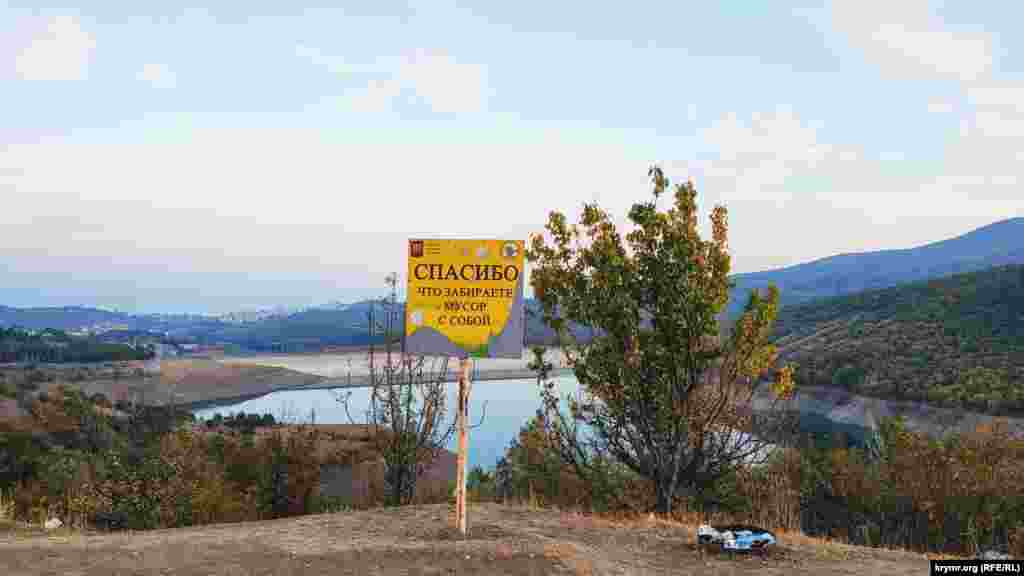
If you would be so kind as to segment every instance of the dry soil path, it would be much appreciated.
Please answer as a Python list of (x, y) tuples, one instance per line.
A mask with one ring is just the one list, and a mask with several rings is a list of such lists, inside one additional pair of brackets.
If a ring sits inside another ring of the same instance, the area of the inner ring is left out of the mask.
[(928, 561), (921, 556), (907, 553), (785, 541), (765, 557), (706, 554), (702, 559), (692, 542), (692, 532), (677, 525), (648, 520), (620, 523), (550, 511), (541, 511), (487, 504), (470, 506), (470, 535), (465, 541), (454, 537), (447, 506), (426, 506), (320, 515), (274, 521), (119, 534), (0, 535), (0, 574), (15, 576), (40, 575), (83, 576), (140, 575), (383, 575), (446, 574), (471, 575), (611, 574), (634, 575), (738, 575), (811, 576), (884, 574), (917, 576), (928, 573)]

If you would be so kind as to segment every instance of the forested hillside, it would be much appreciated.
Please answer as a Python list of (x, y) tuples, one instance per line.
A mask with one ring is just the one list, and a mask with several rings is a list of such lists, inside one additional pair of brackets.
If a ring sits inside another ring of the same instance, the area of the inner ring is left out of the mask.
[(797, 380), (801, 384), (841, 386), (859, 394), (892, 398), (924, 400), (941, 405), (1006, 415), (1024, 413), (1024, 266), (1012, 265), (847, 296), (781, 309), (774, 332), (783, 359), (798, 362)]
[(0, 364), (20, 362), (63, 363), (75, 362), (79, 363), (117, 361), (142, 360), (152, 356), (152, 351), (121, 344), (102, 342), (92, 337), (76, 337), (59, 330), (29, 331), (18, 328), (0, 328)]

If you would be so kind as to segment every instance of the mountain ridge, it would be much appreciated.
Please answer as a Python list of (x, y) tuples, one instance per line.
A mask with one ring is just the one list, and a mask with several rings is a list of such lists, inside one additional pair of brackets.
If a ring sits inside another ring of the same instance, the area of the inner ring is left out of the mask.
[(1024, 264), (1024, 217), (1013, 217), (989, 224), (952, 238), (931, 242), (917, 247), (874, 251), (843, 253), (785, 267), (770, 270), (732, 275), (735, 286), (727, 311), (732, 318), (741, 311), (750, 290), (766, 288), (770, 284), (775, 284), (780, 290), (780, 302), (782, 306), (800, 303), (867, 290), (895, 286), (899, 284), (1009, 264)]
[[(1024, 217), (1015, 217), (994, 222), (958, 236), (910, 248), (844, 253), (772, 270), (736, 274), (731, 277), (735, 284), (726, 314), (734, 319), (741, 310), (751, 289), (762, 289), (773, 283), (780, 288), (781, 306), (785, 307), (844, 295), (1005, 265), (1024, 263)], [(99, 324), (126, 326), (130, 330), (158, 331), (177, 337), (210, 343), (219, 341), (262, 349), (297, 350), (320, 344), (330, 345), (363, 344), (369, 342), (367, 318), (370, 300), (349, 303), (331, 302), (289, 314), (270, 315), (249, 321), (230, 321), (225, 317), (179, 314), (131, 314), (82, 306), (18, 308), (0, 305), (0, 326), (16, 325), (31, 329), (55, 328), (65, 330), (77, 330)], [(526, 340), (530, 343), (551, 341), (553, 333), (541, 324), (536, 314), (538, 302), (527, 298)]]

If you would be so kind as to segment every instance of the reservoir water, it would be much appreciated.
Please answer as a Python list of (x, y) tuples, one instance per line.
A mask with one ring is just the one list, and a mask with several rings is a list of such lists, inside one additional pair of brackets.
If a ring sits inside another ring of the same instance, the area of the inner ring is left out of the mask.
[[(536, 379), (519, 380), (482, 381), (473, 383), (470, 396), (469, 419), (471, 424), (480, 426), (469, 430), (469, 466), (493, 467), (520, 430), (541, 406), (540, 393)], [(365, 411), (368, 406), (369, 388), (351, 389), (282, 391), (229, 406), (198, 410), (194, 413), (200, 418), (208, 418), (217, 413), (225, 415), (239, 412), (252, 413), (270, 413), (280, 420), (292, 422), (314, 422), (320, 424), (346, 424), (352, 422), (338, 399), (339, 394), (349, 394), (349, 412), (356, 423), (365, 423)], [(561, 397), (576, 393), (579, 387), (573, 376), (555, 378), (555, 383)], [(451, 383), (447, 385), (447, 404), (450, 420), (453, 416), (459, 385)], [(448, 450), (456, 451), (455, 435), (448, 444)]]

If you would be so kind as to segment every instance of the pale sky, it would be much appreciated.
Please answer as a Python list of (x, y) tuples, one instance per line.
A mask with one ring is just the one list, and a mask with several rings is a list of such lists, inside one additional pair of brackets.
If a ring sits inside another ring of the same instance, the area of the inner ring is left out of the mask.
[(822, 3), (737, 0), (722, 2), (361, 2), (338, 8), (339, 2), (217, 2), (214, 9), (160, 2), (101, 1), (43, 8), (35, 1), (0, 0), (0, 305), (95, 305), (135, 311), (216, 312), (277, 305), (306, 305), (381, 293), (385, 274), (404, 270), (407, 237), (522, 237), (541, 229), (552, 208), (575, 215), (583, 202), (596, 200), (618, 216), (649, 194), (647, 167), (657, 161), (675, 181), (694, 178), (704, 212), (719, 201), (729, 208), (734, 272), (760, 271), (844, 252), (916, 246), (1024, 213), (1024, 3), (896, 0)]

